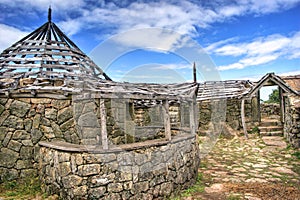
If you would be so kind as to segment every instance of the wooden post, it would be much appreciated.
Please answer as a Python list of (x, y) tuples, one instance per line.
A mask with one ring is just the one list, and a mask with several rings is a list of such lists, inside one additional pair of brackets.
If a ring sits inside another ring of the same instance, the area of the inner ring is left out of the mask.
[(166, 139), (170, 141), (171, 139), (171, 127), (170, 123), (169, 108), (169, 104), (167, 100), (164, 100), (163, 103), (163, 109), (164, 123), (165, 133), (165, 137), (168, 138)]
[(190, 124), (190, 128), (191, 134), (195, 135), (194, 134), (196, 133), (195, 130), (196, 129), (195, 124), (195, 106), (194, 101), (193, 101), (189, 103), (189, 108)]
[(193, 78), (195, 84), (197, 82), (196, 69), (196, 65), (194, 61), (193, 66)]
[(105, 103), (104, 99), (100, 99), (100, 112), (101, 128), (101, 136), (102, 146), (104, 150), (108, 149), (108, 142), (107, 135), (106, 118), (106, 112)]
[(282, 123), (284, 123), (285, 119), (285, 111), (284, 98), (283, 91), (279, 86), (279, 91), (280, 105), (280, 118)]
[(245, 104), (244, 106), (245, 102), (245, 99), (242, 99), (241, 106), (241, 115), (243, 130), (246, 138), (248, 139), (247, 126), (246, 128), (245, 117), (245, 108), (244, 110)]

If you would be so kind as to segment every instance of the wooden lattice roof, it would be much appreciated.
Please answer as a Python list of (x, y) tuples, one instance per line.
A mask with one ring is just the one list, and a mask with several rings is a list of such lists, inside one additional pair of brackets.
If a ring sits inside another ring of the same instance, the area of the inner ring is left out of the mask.
[(199, 84), (199, 87), (197, 95), (197, 101), (210, 100), (215, 99), (240, 98), (245, 95), (250, 91), (253, 86), (251, 82), (246, 80), (228, 80), (226, 81), (209, 81), (202, 83)]
[(18, 85), (18, 80), (22, 78), (54, 79), (70, 79), (74, 80), (97, 79), (110, 79), (102, 70), (65, 35), (51, 20), (51, 8), (49, 8), (48, 21), (40, 27), (22, 39), (3, 51), (0, 56), (0, 79), (3, 85), (7, 82), (10, 84), (13, 82)]

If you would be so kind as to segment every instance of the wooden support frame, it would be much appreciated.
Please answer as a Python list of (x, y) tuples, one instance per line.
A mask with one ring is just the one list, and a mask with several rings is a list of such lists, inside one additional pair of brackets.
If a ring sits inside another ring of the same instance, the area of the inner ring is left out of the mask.
[(248, 135), (247, 130), (245, 119), (245, 99), (242, 99), (241, 104), (241, 116), (243, 129), (245, 137), (248, 139)]
[(170, 121), (169, 108), (169, 104), (168, 100), (164, 100), (163, 103), (163, 113), (164, 121), (165, 135), (166, 139), (170, 141), (171, 139), (171, 126)]
[(101, 128), (101, 140), (103, 149), (106, 150), (108, 149), (108, 140), (107, 135), (106, 118), (106, 112), (105, 103), (104, 99), (100, 99), (100, 112)]

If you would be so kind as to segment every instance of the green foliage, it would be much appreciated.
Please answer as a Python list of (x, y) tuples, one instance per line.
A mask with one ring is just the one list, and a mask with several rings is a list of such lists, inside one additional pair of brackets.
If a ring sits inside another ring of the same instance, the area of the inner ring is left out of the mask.
[(265, 100), (265, 103), (280, 103), (279, 90), (277, 89), (273, 89), (271, 95), (270, 93), (269, 98), (266, 102)]
[(300, 160), (300, 151), (298, 151), (292, 154), (292, 155), (296, 157), (296, 158)]
[(260, 131), (258, 127), (256, 126), (252, 128), (251, 131), (248, 131), (249, 134), (259, 134)]
[(33, 177), (35, 178), (29, 177), (31, 178), (27, 178), (24, 180), (19, 180), (18, 182), (15, 180), (11, 181), (7, 181), (3, 182), (0, 186), (0, 196), (3, 196), (8, 198), (9, 199), (22, 199), (25, 197), (28, 199), (30, 199), (30, 197), (34, 197), (36, 194), (40, 194), (41, 192), (40, 182), (39, 181), (37, 177)]

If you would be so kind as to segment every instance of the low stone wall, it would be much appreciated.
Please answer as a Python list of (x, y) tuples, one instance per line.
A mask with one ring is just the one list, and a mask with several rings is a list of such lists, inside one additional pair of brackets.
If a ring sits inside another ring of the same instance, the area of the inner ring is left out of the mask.
[(105, 151), (101, 149), (95, 149), (95, 146), (91, 146), (73, 145), (64, 143), (44, 142), (40, 142), (41, 147), (40, 152), (40, 176), (45, 192), (52, 194), (57, 194), (63, 199), (147, 199), (163, 199), (173, 194), (177, 191), (185, 188), (195, 183), (197, 176), (200, 160), (198, 147), (195, 135), (188, 135), (184, 136), (176, 136), (170, 141), (158, 140), (132, 144), (122, 145)]
[(280, 105), (276, 103), (261, 103), (260, 106), (260, 110), (262, 117), (269, 117), (273, 115), (281, 116), (280, 111)]
[(285, 114), (284, 131), (284, 135), (292, 146), (297, 147), (295, 148), (300, 148), (300, 106), (296, 106), (290, 103), (289, 99), (286, 99), (285, 104), (286, 109), (285, 110)]

